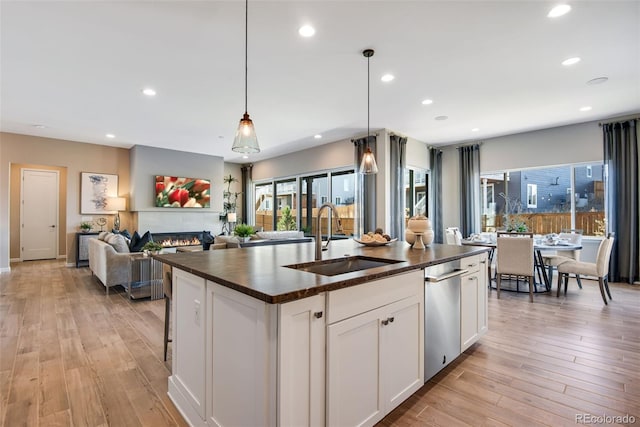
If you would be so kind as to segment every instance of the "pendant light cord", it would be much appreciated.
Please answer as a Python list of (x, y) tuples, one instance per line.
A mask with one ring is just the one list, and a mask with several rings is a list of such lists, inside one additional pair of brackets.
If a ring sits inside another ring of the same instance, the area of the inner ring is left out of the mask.
[(370, 131), (370, 56), (368, 56), (367, 59), (367, 147), (369, 147)]
[(249, 109), (247, 109), (248, 101), (247, 103), (248, 95), (248, 0), (245, 0), (245, 115)]

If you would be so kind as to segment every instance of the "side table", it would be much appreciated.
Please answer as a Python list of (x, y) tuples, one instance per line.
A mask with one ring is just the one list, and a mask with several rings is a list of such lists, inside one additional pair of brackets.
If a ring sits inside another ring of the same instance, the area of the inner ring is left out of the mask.
[(127, 287), (129, 298), (133, 299), (149, 297), (153, 300), (164, 298), (162, 279), (162, 263), (151, 256), (147, 256), (142, 254), (130, 254), (130, 272), (129, 283)]
[(89, 247), (88, 241), (90, 238), (94, 238), (100, 233), (96, 232), (76, 232), (76, 268), (89, 266), (89, 255), (88, 253)]

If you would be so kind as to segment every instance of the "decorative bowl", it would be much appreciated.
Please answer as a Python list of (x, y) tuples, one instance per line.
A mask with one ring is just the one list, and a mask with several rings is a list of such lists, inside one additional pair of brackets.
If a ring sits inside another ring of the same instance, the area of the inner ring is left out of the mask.
[(432, 225), (430, 220), (426, 216), (418, 215), (420, 216), (415, 216), (409, 219), (407, 225), (408, 229), (415, 233), (423, 233), (428, 230), (432, 230)]
[(386, 242), (370, 241), (367, 242), (359, 240), (359, 239), (354, 237), (353, 240), (365, 246), (383, 246), (394, 242), (398, 240), (397, 238), (391, 239), (392, 240)]

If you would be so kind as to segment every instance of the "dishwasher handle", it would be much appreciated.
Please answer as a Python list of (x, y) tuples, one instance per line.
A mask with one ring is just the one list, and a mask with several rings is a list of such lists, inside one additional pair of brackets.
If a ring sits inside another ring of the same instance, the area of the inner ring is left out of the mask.
[(435, 283), (443, 281), (452, 278), (460, 276), (467, 273), (469, 271), (466, 269), (456, 269), (452, 271), (439, 276), (426, 276), (425, 278), (425, 282)]

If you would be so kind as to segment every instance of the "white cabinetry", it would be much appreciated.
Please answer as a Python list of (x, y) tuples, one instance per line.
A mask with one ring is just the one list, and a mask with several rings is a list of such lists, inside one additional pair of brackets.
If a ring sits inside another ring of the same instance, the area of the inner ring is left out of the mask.
[(421, 270), (332, 292), (328, 295), (329, 325), (327, 335), (327, 425), (336, 426), (373, 425), (423, 385), (424, 381), (423, 349), (424, 325), (424, 277)]
[(465, 258), (461, 260), (462, 267), (470, 271), (461, 277), (461, 351), (464, 351), (486, 333), (488, 327), (487, 304), (487, 277), (486, 270), (487, 256), (485, 253)]
[(279, 310), (278, 370), (279, 374), (278, 391), (278, 426), (321, 426), (325, 425), (325, 306), (325, 293), (280, 305)]
[(194, 425), (203, 424), (205, 417), (205, 341), (206, 321), (204, 317), (206, 312), (206, 280), (177, 269), (173, 269), (173, 309), (172, 375), (169, 380), (169, 394), (179, 406), (185, 416), (191, 420)]

